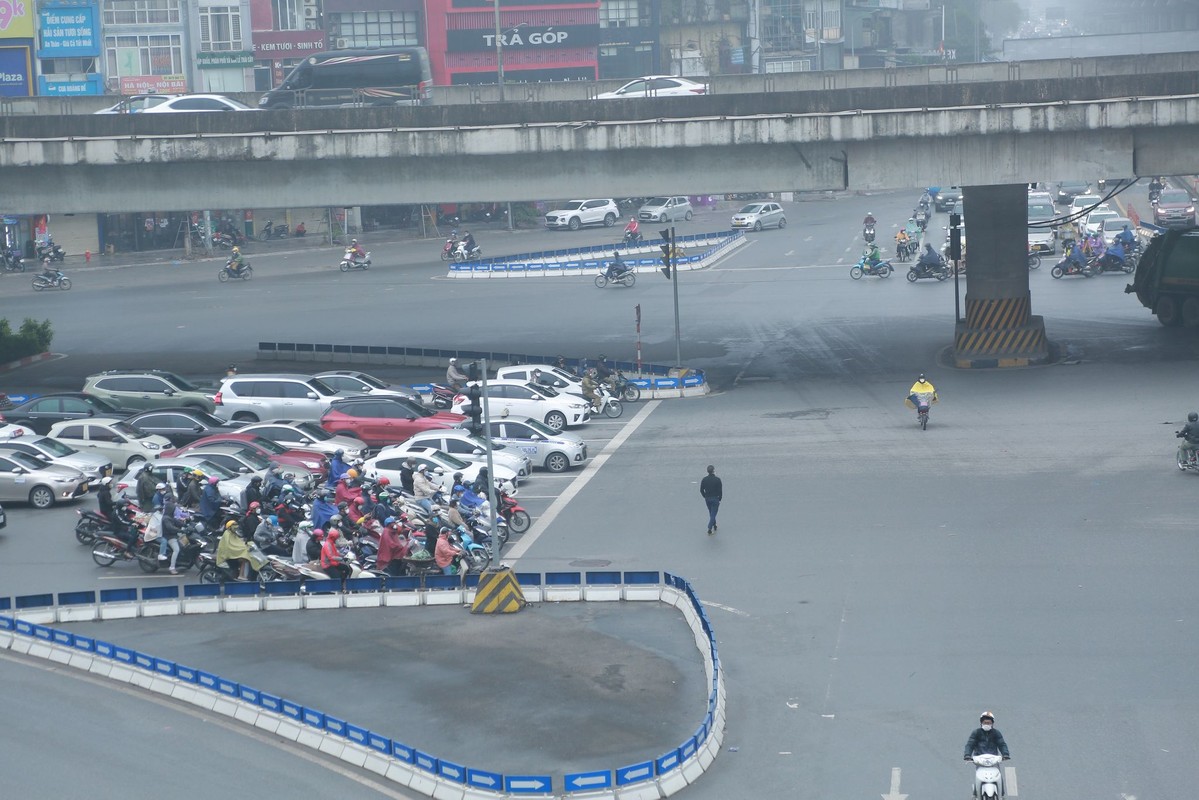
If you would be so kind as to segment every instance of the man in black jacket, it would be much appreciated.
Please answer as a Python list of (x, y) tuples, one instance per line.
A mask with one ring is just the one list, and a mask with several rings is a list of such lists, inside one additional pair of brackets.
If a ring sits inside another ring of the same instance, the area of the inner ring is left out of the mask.
[(964, 751), (964, 760), (971, 761), (974, 755), (983, 754), (1001, 755), (1005, 760), (1010, 758), (1009, 751), (1003, 736), (994, 726), (994, 718), (992, 712), (984, 711), (980, 717), (980, 727), (974, 730), (968, 739)]
[(700, 482), (700, 492), (705, 501), (709, 514), (708, 534), (713, 535), (717, 530), (717, 514), (722, 497), (722, 480), (715, 475), (715, 467), (709, 464), (706, 475)]

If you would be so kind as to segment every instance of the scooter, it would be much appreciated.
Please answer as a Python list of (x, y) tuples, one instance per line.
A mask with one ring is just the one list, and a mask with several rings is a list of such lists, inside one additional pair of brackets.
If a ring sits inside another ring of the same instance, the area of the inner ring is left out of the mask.
[(435, 409), (448, 410), (454, 404), (457, 393), (449, 387), (441, 384), (434, 383), (430, 384), (432, 392), (431, 404)]
[(356, 256), (351, 248), (347, 248), (338, 268), (343, 272), (346, 272), (352, 269), (358, 269), (365, 270), (369, 268), (371, 264), (371, 253), (367, 251), (364, 257), (360, 258)]
[(54, 270), (54, 274), (51, 277), (44, 274), (40, 274), (33, 278), (32, 284), (34, 291), (41, 291), (45, 289), (52, 288), (63, 290), (70, 290), (72, 286), (72, 282), (64, 273), (59, 270)]
[(607, 267), (600, 268), (599, 273), (594, 280), (595, 286), (602, 289), (611, 284), (624, 286), (630, 288), (635, 285), (636, 277), (634, 271), (626, 266), (624, 270), (613, 277), (609, 278), (607, 272)]
[(610, 384), (613, 389), (613, 393), (623, 402), (635, 402), (641, 399), (641, 391), (639, 387), (627, 379), (622, 372), (616, 371), (610, 379)]
[(273, 224), (273, 220), (268, 219), (263, 228), (260, 239), (264, 241), (275, 239), (287, 238), (289, 235), (289, 228), (287, 224), (283, 223), (276, 225)]
[(65, 250), (59, 245), (54, 242), (52, 238), (48, 238), (44, 244), (37, 245), (36, 250), (37, 260), (42, 261), (47, 258), (53, 261), (61, 262), (65, 260)]
[(949, 267), (942, 256), (936, 266), (919, 262), (910, 268), (907, 274), (907, 280), (912, 283), (923, 278), (932, 278), (938, 281), (943, 281), (949, 277), (950, 273)]
[(617, 418), (621, 416), (623, 412), (623, 407), (621, 401), (614, 397), (605, 384), (600, 384), (596, 386), (596, 398), (592, 403), (592, 412), (597, 415), (601, 413), (610, 418)]
[[(1192, 450), (1189, 455), (1184, 450), (1182, 444), (1180, 444), (1177, 451), (1177, 463), (1179, 470), (1186, 472), (1195, 472), (1199, 473), (1199, 454)], [(1176, 436), (1182, 439), (1183, 435), (1182, 431), (1177, 431)]]
[(1071, 275), (1080, 275), (1089, 278), (1095, 273), (1093, 260), (1080, 265), (1077, 261), (1072, 260), (1067, 257), (1058, 262), (1050, 271), (1051, 276), (1056, 279)]
[[(252, 560), (261, 564), (255, 576), (246, 581), (240, 577), (241, 567), (240, 561), (217, 563), (215, 552), (203, 552), (199, 553), (200, 583), (256, 582), (260, 585), (281, 579), (268, 559), (252, 540), (248, 545)], [(154, 557), (157, 558), (157, 546)]]
[(249, 262), (242, 261), (240, 273), (229, 261), (218, 273), (218, 281), (227, 283), (230, 279), (247, 281), (251, 279), (253, 274), (253, 270)]
[(17, 250), (5, 250), (2, 254), (4, 272), (25, 272), (25, 267), (24, 260)]
[(77, 509), (76, 513), (80, 518), (75, 527), (75, 538), (83, 545), (93, 545), (100, 535), (116, 535), (118, 531), (133, 527), (135, 523), (128, 508), (128, 504), (117, 501), (114, 505), (114, 512), (119, 518), (113, 521), (96, 511), (84, 509)]
[(451, 261), (454, 257), (454, 251), (457, 243), (455, 238), (451, 236), (446, 241), (441, 254), (441, 261)]
[(527, 511), (517, 503), (512, 494), (502, 491), (497, 491), (498, 514), (506, 521), (510, 530), (515, 533), (523, 533), (530, 527), (531, 519)]
[(483, 252), (480, 246), (476, 245), (468, 251), (466, 241), (463, 240), (458, 242), (453, 252), (453, 256), (455, 260), (460, 262), (482, 257)]
[(998, 800), (1005, 796), (1004, 784), (1000, 765), (1004, 757), (996, 754), (977, 754), (971, 759), (976, 766), (973, 791), (973, 797), (982, 800)]
[(861, 260), (850, 269), (850, 277), (854, 280), (859, 280), (865, 275), (871, 275), (883, 278), (887, 277), (892, 273), (893, 268), (889, 261), (882, 261), (875, 265), (868, 264), (866, 256), (863, 256)]
[(112, 566), (117, 560), (131, 561), (136, 559), (143, 571), (149, 573), (157, 570), (159, 546), (157, 541), (146, 542), (143, 537), (144, 533), (139, 531), (132, 544), (126, 539), (114, 534), (101, 534), (97, 536), (92, 553), (93, 559), (97, 565), (104, 567)]
[(640, 232), (634, 232), (626, 230), (623, 237), (621, 244), (626, 247), (642, 245), (643, 238)]
[(872, 225), (866, 225), (863, 230), (863, 239), (868, 243), (873, 243), (875, 240), (875, 227)]

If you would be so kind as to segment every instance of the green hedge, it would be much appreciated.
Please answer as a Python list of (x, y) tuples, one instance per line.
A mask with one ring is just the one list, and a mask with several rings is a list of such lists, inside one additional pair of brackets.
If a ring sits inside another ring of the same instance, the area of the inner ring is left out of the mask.
[(26, 318), (18, 331), (14, 334), (7, 319), (0, 319), (0, 364), (48, 351), (54, 336), (50, 320), (45, 320), (40, 323), (30, 318)]

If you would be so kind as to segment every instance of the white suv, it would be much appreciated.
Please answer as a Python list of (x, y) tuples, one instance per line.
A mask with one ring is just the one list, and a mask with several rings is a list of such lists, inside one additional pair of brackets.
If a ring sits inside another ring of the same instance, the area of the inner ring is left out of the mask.
[(581, 226), (596, 225), (611, 227), (620, 216), (619, 208), (613, 199), (591, 199), (589, 200), (574, 200), (561, 204), (554, 210), (548, 212), (545, 216), (545, 227), (552, 229), (566, 228), (577, 231)]
[[(551, 388), (543, 386), (539, 387), (525, 381), (497, 379), (488, 383), (488, 400), (486, 404), (492, 420), (511, 417), (522, 419), (529, 417), (542, 422), (551, 429), (558, 431), (568, 426), (580, 425), (588, 421), (590, 414), (590, 405), (579, 396), (568, 394), (560, 394)], [(464, 394), (461, 401), (451, 409), (456, 413), (463, 413), (470, 400)]]

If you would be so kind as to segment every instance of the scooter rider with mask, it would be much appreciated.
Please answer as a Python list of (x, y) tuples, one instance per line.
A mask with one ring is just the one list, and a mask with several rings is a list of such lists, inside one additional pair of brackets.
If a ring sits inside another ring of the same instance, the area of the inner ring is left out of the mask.
[(231, 255), (226, 267), (232, 269), (235, 275), (239, 277), (243, 274), (244, 268), (244, 260), (239, 247), (235, 245), (231, 251)]
[[(980, 716), (979, 722), (980, 726), (971, 733), (965, 745), (963, 757), (964, 761), (972, 761), (975, 755), (989, 754), (1001, 756), (1005, 761), (1010, 759), (1009, 749), (1000, 731), (994, 727), (994, 717), (991, 711), (984, 711)], [(999, 797), (1006, 795), (1002, 770), (999, 774)]]
[(924, 275), (930, 274), (939, 269), (941, 261), (940, 255), (938, 254), (930, 243), (926, 243), (917, 261), (916, 267), (918, 272)]

